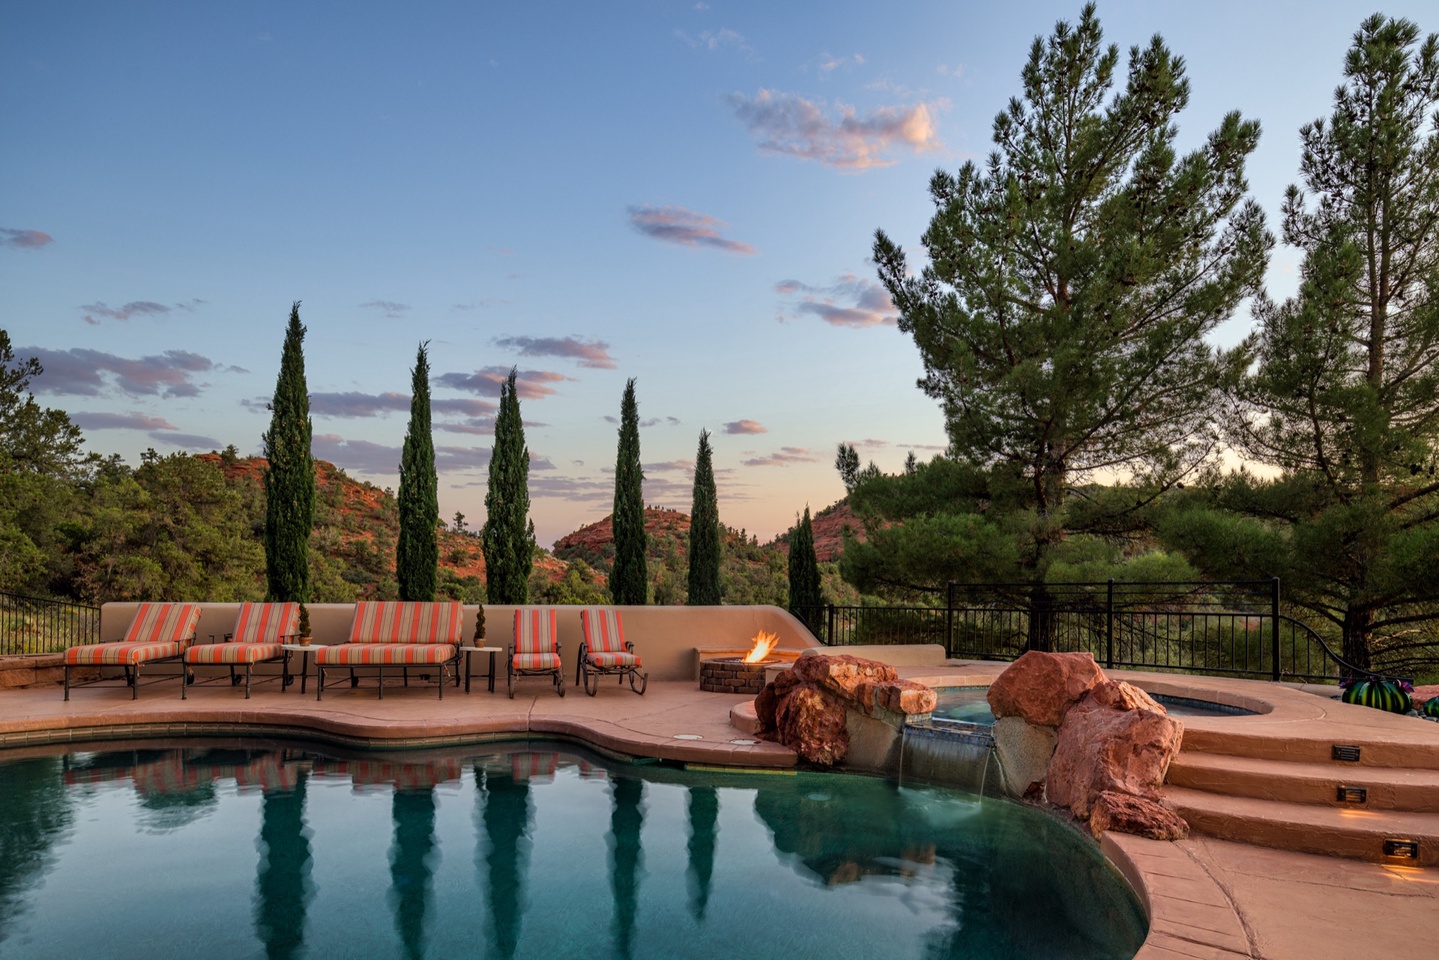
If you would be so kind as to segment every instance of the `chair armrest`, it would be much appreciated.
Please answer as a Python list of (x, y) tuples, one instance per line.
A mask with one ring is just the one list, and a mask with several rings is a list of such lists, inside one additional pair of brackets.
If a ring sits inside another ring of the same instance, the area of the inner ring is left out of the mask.
[(626, 651), (630, 653), (634, 653), (634, 643), (627, 641), (625, 644)]

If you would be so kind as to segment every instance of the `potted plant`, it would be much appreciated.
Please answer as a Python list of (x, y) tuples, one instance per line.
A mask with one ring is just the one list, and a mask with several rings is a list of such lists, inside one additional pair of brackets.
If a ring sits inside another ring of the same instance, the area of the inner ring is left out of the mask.
[(312, 642), (310, 621), (308, 610), (304, 602), (299, 603), (299, 612), (297, 629), (299, 636), (299, 643), (303, 646), (309, 646)]
[(477, 605), (477, 607), (474, 630), (474, 646), (483, 646), (486, 633), (485, 617), (483, 603)]

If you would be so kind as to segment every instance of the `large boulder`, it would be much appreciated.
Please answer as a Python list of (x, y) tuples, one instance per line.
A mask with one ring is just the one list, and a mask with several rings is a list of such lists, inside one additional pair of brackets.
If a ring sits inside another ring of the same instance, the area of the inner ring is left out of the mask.
[(1069, 808), (1079, 819), (1089, 818), (1096, 799), (1107, 791), (1156, 801), (1170, 762), (1179, 750), (1184, 728), (1145, 692), (1125, 682), (1105, 680), (1093, 688), (1085, 698), (1068, 710), (1059, 729), (1055, 751), (1049, 766), (1045, 789), (1046, 800)]
[(788, 745), (809, 762), (825, 765), (832, 765), (843, 760), (848, 752), (850, 742), (846, 722), (846, 709), (843, 703), (811, 685), (801, 685), (794, 688), (777, 706), (776, 721), (779, 742)]
[(987, 699), (995, 718), (1018, 717), (1040, 726), (1059, 727), (1068, 709), (1105, 678), (1090, 653), (1053, 653), (1030, 651), (1022, 655), (996, 678), (989, 688)]

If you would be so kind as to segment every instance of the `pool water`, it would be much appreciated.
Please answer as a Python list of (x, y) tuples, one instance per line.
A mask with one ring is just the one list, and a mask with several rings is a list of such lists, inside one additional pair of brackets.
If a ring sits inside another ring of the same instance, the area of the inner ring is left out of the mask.
[[(931, 718), (940, 721), (991, 725), (996, 721), (987, 702), (987, 687), (983, 686), (937, 688), (937, 704)], [(1255, 715), (1255, 711), (1211, 701), (1151, 693), (1151, 697), (1164, 707), (1168, 715), (1185, 718)]]
[(449, 753), (356, 753), (253, 739), (155, 749), (116, 748), (0, 760), (0, 955), (10, 960), (89, 957), (322, 958), (751, 958), (760, 956), (1092, 960), (1132, 958), (1146, 933), (1135, 895), (1089, 840), (1033, 809), (946, 789), (838, 774), (709, 772), (607, 761), (569, 746), (507, 743)]

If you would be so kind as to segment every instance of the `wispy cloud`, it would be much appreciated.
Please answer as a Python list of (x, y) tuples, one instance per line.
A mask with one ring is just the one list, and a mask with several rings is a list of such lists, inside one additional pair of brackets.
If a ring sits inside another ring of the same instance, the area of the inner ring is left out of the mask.
[(600, 340), (584, 340), (577, 337), (553, 338), (516, 336), (496, 339), (492, 343), (502, 348), (516, 350), (519, 355), (532, 357), (551, 356), (575, 360), (582, 367), (602, 369), (616, 369), (616, 362), (608, 352), (610, 344)]
[(746, 124), (758, 141), (761, 150), (809, 159), (846, 171), (861, 171), (897, 162), (882, 155), (896, 148), (921, 153), (939, 149), (941, 144), (935, 129), (933, 114), (938, 104), (919, 103), (911, 106), (885, 106), (861, 116), (853, 106), (835, 103), (836, 119), (827, 115), (827, 103), (763, 88), (753, 98), (733, 93), (728, 100), (737, 117)]
[(785, 466), (797, 463), (805, 463), (814, 462), (818, 459), (809, 449), (794, 447), (783, 447), (778, 451), (762, 457), (756, 457), (742, 461), (743, 465), (752, 467)]
[[(799, 302), (790, 306), (796, 316), (806, 314), (818, 317), (831, 325), (858, 328), (896, 324), (897, 318), (893, 304), (886, 290), (877, 281), (847, 273), (829, 287), (812, 287), (795, 280), (785, 280), (775, 285), (775, 293), (785, 297), (800, 297)], [(782, 312), (779, 319), (787, 319)]]
[[(490, 366), (469, 374), (455, 372), (442, 374), (432, 378), (432, 382), (456, 389), (483, 395), (498, 395), (500, 385), (508, 378), (510, 368), (503, 366)], [(520, 399), (538, 399), (557, 393), (549, 384), (570, 380), (565, 375), (555, 372), (535, 370), (522, 370), (517, 373), (516, 392)]]
[(53, 237), (39, 230), (27, 229), (0, 228), (0, 246), (24, 249), (38, 249), (46, 246), (53, 242)]
[(411, 307), (407, 304), (385, 300), (376, 299), (359, 305), (360, 309), (369, 309), (378, 311), (383, 316), (390, 319), (402, 319), (404, 315)]
[(84, 348), (56, 351), (32, 347), (16, 350), (17, 354), (39, 358), (45, 372), (31, 383), (35, 392), (68, 395), (99, 396), (112, 384), (121, 393), (132, 396), (191, 397), (199, 395), (201, 386), (193, 375), (225, 369), (204, 356), (186, 351), (172, 350), (159, 355), (131, 359)]
[(124, 429), (150, 431), (174, 431), (179, 429), (162, 418), (150, 416), (139, 412), (124, 414), (100, 412), (86, 412), (82, 411), (70, 414), (71, 421), (84, 430)]
[[(681, 419), (673, 416), (642, 418), (638, 423), (639, 427), (646, 428), (661, 425), (678, 425), (682, 423)], [(613, 415), (605, 415), (602, 419), (609, 423), (618, 425), (620, 419)]]
[(815, 67), (822, 76), (841, 70), (846, 72), (864, 64), (866, 59), (860, 54), (856, 53), (849, 56), (835, 56), (826, 51), (820, 55)]
[(172, 306), (152, 301), (133, 301), (122, 306), (111, 308), (101, 300), (91, 304), (83, 305), (79, 308), (86, 313), (83, 318), (87, 324), (97, 325), (101, 322), (100, 318), (112, 319), (124, 322), (136, 316), (144, 317), (165, 315), (171, 312)]
[(735, 435), (760, 434), (767, 433), (768, 429), (758, 422), (750, 419), (744, 419), (723, 424), (726, 434)]
[(696, 35), (692, 35), (683, 30), (675, 29), (675, 36), (692, 48), (714, 51), (732, 49), (752, 59), (757, 57), (757, 52), (739, 32), (728, 28), (722, 28), (716, 31), (706, 30)]
[(217, 439), (205, 435), (154, 431), (149, 434), (151, 439), (160, 443), (192, 451), (199, 451), (218, 450), (223, 446)]
[(629, 206), (628, 211), (631, 225), (642, 234), (663, 241), (686, 246), (705, 246), (750, 256), (758, 251), (750, 244), (725, 238), (719, 230), (726, 225), (724, 221), (677, 206), (657, 207), (645, 207)]
[(457, 311), (470, 311), (478, 309), (486, 309), (498, 306), (509, 305), (511, 301), (499, 298), (486, 298), (477, 301), (451, 304), (451, 309)]
[(310, 411), (312, 415), (339, 418), (366, 418), (399, 411), (408, 412), (411, 401), (410, 394), (394, 392), (372, 394), (353, 392), (310, 393)]

